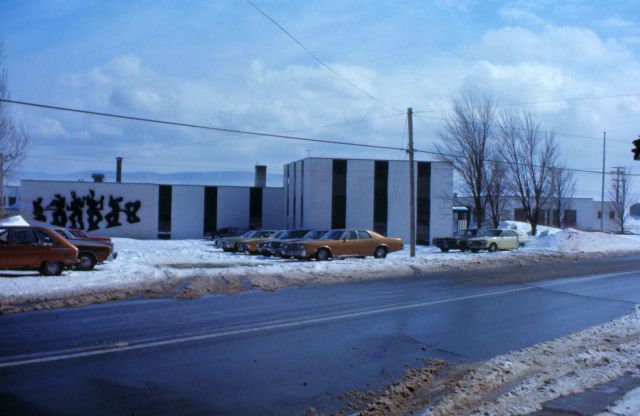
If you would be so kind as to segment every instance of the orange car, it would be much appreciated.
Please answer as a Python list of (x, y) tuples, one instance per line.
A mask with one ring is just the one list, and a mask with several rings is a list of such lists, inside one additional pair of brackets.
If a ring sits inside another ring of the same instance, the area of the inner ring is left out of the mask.
[(65, 268), (76, 265), (78, 256), (78, 249), (63, 238), (51, 230), (41, 227), (17, 226), (0, 227), (0, 269), (26, 269), (39, 270), (42, 275), (60, 275)]
[(318, 240), (299, 241), (285, 244), (283, 250), (283, 257), (306, 258), (315, 258), (318, 260), (326, 260), (332, 257), (359, 257), (372, 256), (376, 258), (385, 258), (388, 253), (401, 250), (403, 249), (403, 241), (398, 238), (389, 238), (368, 230), (343, 229), (329, 231)]

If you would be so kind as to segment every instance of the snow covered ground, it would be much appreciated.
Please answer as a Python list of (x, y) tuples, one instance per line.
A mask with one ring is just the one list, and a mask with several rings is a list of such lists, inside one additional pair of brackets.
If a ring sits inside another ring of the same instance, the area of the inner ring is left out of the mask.
[[(569, 229), (561, 230), (542, 226), (534, 241), (517, 250), (493, 253), (463, 253), (455, 251), (443, 253), (432, 247), (417, 247), (417, 256), (410, 259), (407, 245), (403, 251), (390, 254), (385, 261), (371, 258), (338, 260), (324, 262), (266, 258), (261, 256), (225, 253), (203, 240), (138, 240), (118, 238), (113, 239), (118, 255), (117, 260), (98, 266), (91, 272), (67, 271), (61, 276), (43, 277), (31, 272), (0, 271), (0, 305), (38, 298), (57, 298), (117, 290), (129, 290), (161, 284), (172, 285), (183, 279), (190, 279), (208, 287), (204, 293), (226, 293), (254, 288), (270, 290), (289, 285), (304, 285), (411, 275), (417, 273), (450, 270), (470, 270), (523, 265), (544, 262), (545, 257), (581, 253), (619, 253), (640, 252), (640, 238), (635, 236), (621, 236), (602, 233), (590, 233)], [(503, 225), (524, 232), (528, 231), (528, 225), (511, 221)], [(224, 290), (215, 290), (217, 284), (226, 286)], [(198, 296), (194, 293), (185, 293), (183, 297)]]

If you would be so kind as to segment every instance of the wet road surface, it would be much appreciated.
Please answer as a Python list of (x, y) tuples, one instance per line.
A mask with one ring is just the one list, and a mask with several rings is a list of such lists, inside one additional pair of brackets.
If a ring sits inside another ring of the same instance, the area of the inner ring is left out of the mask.
[(210, 296), (191, 301), (161, 300), (128, 301), (81, 308), (0, 316), (0, 414), (186, 414), (259, 415), (303, 414), (310, 406), (329, 413), (349, 404), (345, 391), (374, 389), (399, 378), (407, 366), (416, 367), (423, 358), (441, 358), (454, 363), (482, 360), (605, 322), (625, 314), (640, 301), (640, 271), (510, 284), (488, 284), (432, 277), (383, 280), (331, 286), (281, 289), (275, 292), (250, 292), (229, 296)]

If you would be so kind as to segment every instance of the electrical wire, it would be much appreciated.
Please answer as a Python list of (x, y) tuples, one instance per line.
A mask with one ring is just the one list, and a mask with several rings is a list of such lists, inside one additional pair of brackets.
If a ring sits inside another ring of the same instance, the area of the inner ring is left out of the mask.
[(316, 55), (292, 34), (272, 17), (250, 0), (245, 0), (246, 2), (272, 23), (303, 49), (311, 57), (322, 66), (346, 83), (371, 99), (384, 106), (392, 108), (398, 111), (403, 111), (396, 107), (388, 104), (382, 101), (373, 95), (351, 81), (339, 73), (321, 59)]

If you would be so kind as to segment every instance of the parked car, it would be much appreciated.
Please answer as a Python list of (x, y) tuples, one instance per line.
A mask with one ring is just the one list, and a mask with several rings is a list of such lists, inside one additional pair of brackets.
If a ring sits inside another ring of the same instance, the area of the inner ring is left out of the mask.
[(477, 237), (473, 238), (468, 241), (468, 246), (472, 252), (477, 252), (481, 250), (486, 250), (490, 252), (494, 252), (498, 250), (506, 250), (518, 248), (520, 243), (519, 244), (518, 234), (513, 230), (508, 229), (504, 230), (498, 229), (486, 229), (479, 231)]
[(224, 238), (219, 245), (225, 252), (235, 252), (240, 251), (238, 245), (242, 241), (246, 240), (255, 239), (267, 238), (272, 235), (276, 231), (272, 230), (253, 230), (247, 232), (241, 236)]
[(60, 275), (64, 269), (75, 265), (78, 261), (78, 249), (69, 242), (51, 230), (43, 227), (15, 226), (0, 227), (0, 269), (18, 269), (37, 270), (44, 275)]
[(223, 251), (235, 251), (235, 243), (240, 240), (244, 238), (248, 238), (256, 232), (255, 230), (250, 230), (240, 235), (236, 236), (220, 238), (214, 240), (214, 246), (223, 249)]
[(82, 239), (96, 240), (101, 241), (106, 241), (111, 242), (111, 238), (110, 237), (102, 236), (91, 236), (82, 230), (76, 229), (65, 229), (72, 234), (77, 238)]
[(248, 254), (259, 254), (257, 247), (257, 245), (261, 242), (269, 239), (276, 238), (286, 232), (285, 230), (261, 230), (255, 235), (249, 238), (243, 239), (237, 242), (237, 251), (242, 252)]
[(239, 236), (245, 233), (248, 230), (237, 227), (227, 227), (218, 229), (214, 232), (205, 234), (205, 238), (214, 240), (227, 237), (232, 237)]
[(524, 245), (533, 241), (534, 237), (529, 234), (531, 233), (522, 232), (524, 231), (514, 230), (517, 233), (520, 247), (521, 246), (525, 246)]
[(75, 267), (79, 270), (88, 271), (93, 269), (95, 265), (113, 259), (117, 258), (117, 253), (114, 253), (114, 247), (112, 242), (102, 239), (94, 239), (90, 237), (79, 238), (69, 230), (64, 228), (52, 228), (55, 232), (78, 248), (78, 263)]
[(283, 253), (286, 256), (302, 259), (309, 258), (314, 258), (318, 260), (327, 260), (333, 257), (358, 257), (373, 256), (376, 258), (385, 258), (388, 253), (396, 251), (402, 250), (403, 246), (403, 241), (398, 238), (389, 238), (368, 230), (340, 229), (328, 231), (318, 240), (297, 241), (299, 242), (286, 244)]
[(468, 240), (475, 237), (479, 231), (476, 229), (465, 229), (457, 232), (451, 237), (434, 237), (432, 240), (433, 245), (439, 248), (443, 252), (447, 252), (451, 249), (458, 249), (462, 251), (468, 251)]
[(290, 245), (295, 243), (307, 241), (312, 240), (317, 240), (321, 238), (325, 234), (331, 230), (312, 230), (305, 234), (302, 238), (294, 240), (289, 240), (280, 244), (279, 253), (279, 257), (292, 257), (286, 255), (285, 252)]
[(264, 241), (259, 242), (257, 245), (257, 251), (261, 254), (267, 256), (273, 256), (280, 257), (281, 253), (280, 251), (283, 243), (289, 241), (300, 239), (304, 237), (310, 230), (306, 229), (302, 229), (300, 230), (290, 230), (284, 231)]

